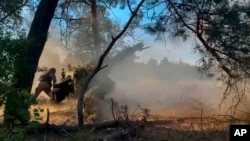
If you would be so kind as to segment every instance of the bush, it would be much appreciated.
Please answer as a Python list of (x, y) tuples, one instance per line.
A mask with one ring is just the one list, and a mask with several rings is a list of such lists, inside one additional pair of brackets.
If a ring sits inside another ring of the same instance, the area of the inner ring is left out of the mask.
[(4, 122), (6, 123), (10, 122), (15, 124), (19, 124), (19, 123), (23, 124), (27, 124), (30, 120), (31, 119), (31, 115), (29, 111), (31, 105), (35, 104), (37, 103), (35, 97), (26, 91), (24, 90), (20, 90), (12, 89), (14, 90), (9, 90), (9, 92), (5, 93), (5, 100), (4, 104), (5, 104), (4, 118)]

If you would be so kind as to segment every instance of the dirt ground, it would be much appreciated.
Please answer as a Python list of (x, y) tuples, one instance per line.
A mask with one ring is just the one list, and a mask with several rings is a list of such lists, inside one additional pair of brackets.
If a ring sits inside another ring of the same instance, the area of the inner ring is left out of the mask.
[[(50, 114), (49, 119), (49, 123), (51, 124), (62, 125), (76, 125), (77, 120), (76, 109), (77, 101), (72, 99), (67, 99), (63, 101), (64, 102), (58, 104), (52, 103), (48, 100), (46, 99), (42, 99), (44, 100), (40, 100), (38, 105), (32, 106), (30, 110), (32, 112), (36, 108), (40, 108), (44, 110), (43, 112), (40, 112), (41, 118), (40, 122), (43, 123), (46, 121), (47, 115), (47, 109), (48, 109)], [(34, 116), (31, 117), (33, 118), (31, 119), (36, 120)]]
[[(189, 128), (189, 129), (176, 124), (176, 126), (166, 127), (153, 126), (149, 126), (141, 130), (139, 130), (137, 136), (129, 139), (123, 140), (126, 141), (229, 141), (229, 131), (227, 127), (222, 128), (217, 128), (200, 130), (196, 130)], [(68, 133), (67, 131), (62, 131), (55, 133), (56, 132), (51, 132), (47, 133), (41, 132), (38, 134), (30, 136), (27, 137), (27, 141), (42, 141), (46, 139), (48, 141), (101, 141), (102, 138), (105, 141), (105, 137), (106, 138), (111, 135), (114, 131), (108, 130), (103, 130), (94, 132), (90, 131), (84, 131), (72, 133)]]
[[(129, 141), (189, 141), (229, 141), (229, 122), (223, 122), (210, 118), (206, 118), (202, 119), (202, 126), (200, 119), (195, 119), (187, 117), (180, 119), (174, 119), (170, 118), (166, 120), (173, 120), (169, 124), (148, 126), (143, 129), (139, 130), (136, 137), (127, 140)], [(62, 129), (62, 131), (58, 132), (51, 132), (45, 133), (45, 132), (30, 136), (27, 137), (27, 141), (43, 141), (46, 137), (46, 141), (97, 141), (101, 139), (105, 139), (108, 136), (115, 131), (111, 129), (92, 132), (90, 131), (84, 131), (80, 132), (70, 133)], [(67, 125), (77, 125), (77, 116), (75, 110), (76, 101), (70, 100), (57, 105), (45, 102), (40, 104), (39, 107), (46, 109), (49, 108), (50, 112), (50, 124)], [(46, 122), (46, 111), (40, 115), (44, 118), (40, 122)]]
[[(177, 119), (179, 118), (165, 118), (172, 121), (167, 124), (161, 125), (155, 125), (145, 126), (145, 128), (138, 130), (137, 136), (126, 140), (130, 141), (229, 141), (229, 127), (230, 123), (226, 121), (215, 120), (214, 118), (208, 118), (200, 119), (188, 117)], [(40, 113), (42, 117), (40, 121), (41, 123), (45, 123), (47, 115), (46, 111), (48, 108), (50, 113), (49, 120), (49, 124), (64, 125), (70, 125), (72, 126), (77, 125), (76, 105), (76, 101), (71, 99), (67, 99), (63, 102), (59, 104), (53, 104), (45, 99), (40, 101), (39, 105), (32, 106), (31, 111), (35, 108), (40, 108), (44, 109), (44, 112)], [(102, 138), (105, 141), (106, 137), (111, 135), (114, 132), (120, 129), (112, 130), (108, 129), (99, 131), (86, 131), (76, 132), (70, 133), (63, 129), (57, 132), (48, 131), (39, 132), (39, 133), (26, 136), (26, 141), (89, 141), (101, 141)], [(33, 121), (35, 118), (33, 115)]]
[[(158, 127), (151, 127), (144, 130), (136, 137), (125, 140), (123, 141), (229, 141), (229, 135), (227, 130), (214, 130), (194, 131), (186, 130), (170, 128)], [(89, 132), (89, 131), (78, 133), (69, 133), (71, 134), (61, 131), (63, 132), (57, 133), (40, 133), (35, 135), (29, 136), (27, 136), (27, 141), (42, 141), (46, 139), (48, 141), (101, 141), (101, 139), (105, 140), (105, 138), (111, 134), (109, 131)]]

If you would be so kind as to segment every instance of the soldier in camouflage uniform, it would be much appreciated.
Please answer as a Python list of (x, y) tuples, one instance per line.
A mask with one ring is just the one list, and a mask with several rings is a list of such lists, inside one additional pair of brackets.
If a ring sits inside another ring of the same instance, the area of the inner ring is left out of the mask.
[(51, 88), (52, 88), (52, 80), (54, 85), (57, 82), (56, 77), (56, 69), (54, 68), (50, 68), (49, 70), (45, 72), (40, 76), (38, 80), (39, 82), (35, 90), (35, 97), (36, 99), (43, 90), (52, 100), (55, 100), (55, 96), (53, 96)]

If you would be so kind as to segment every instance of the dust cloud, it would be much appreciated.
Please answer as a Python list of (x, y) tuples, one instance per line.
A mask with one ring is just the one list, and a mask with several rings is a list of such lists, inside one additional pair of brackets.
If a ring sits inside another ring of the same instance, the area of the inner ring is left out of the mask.
[[(196, 67), (183, 62), (172, 62), (167, 60), (166, 58), (162, 60), (160, 64), (151, 58), (148, 62), (136, 62), (132, 60), (137, 56), (130, 56), (126, 59), (121, 61), (118, 65), (114, 67), (109, 74), (110, 78), (115, 81), (115, 89), (105, 97), (107, 100), (112, 97), (121, 105), (127, 105), (132, 112), (138, 105), (149, 108), (152, 114), (163, 116), (199, 116), (202, 107), (204, 116), (209, 116), (225, 112), (230, 104), (225, 104), (219, 109), (219, 105), (222, 98), (222, 90), (216, 80), (211, 78), (209, 79), (205, 76), (197, 71)], [(68, 63), (75, 64), (81, 64), (80, 58), (72, 56), (70, 59), (66, 59), (69, 54), (67, 50), (63, 50), (58, 41), (48, 40), (45, 47), (39, 62), (39, 66), (54, 67), (57, 69), (57, 77), (59, 81), (61, 69), (66, 67)], [(64, 107), (56, 106), (50, 107), (54, 111), (65, 109), (65, 105), (68, 105), (69, 109), (76, 105), (75, 102), (64, 100)], [(33, 92), (40, 73), (36, 73), (33, 85)], [(106, 114), (110, 114), (110, 109), (106, 109), (102, 111)], [(47, 97), (43, 94), (41, 95)], [(107, 105), (106, 107), (111, 107)]]

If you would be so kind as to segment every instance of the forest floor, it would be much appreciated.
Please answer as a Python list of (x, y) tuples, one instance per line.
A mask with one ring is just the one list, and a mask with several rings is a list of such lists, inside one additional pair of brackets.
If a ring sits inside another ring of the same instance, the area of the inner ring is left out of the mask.
[[(190, 119), (183, 121), (179, 121), (173, 120), (173, 122), (169, 122), (168, 124), (154, 125), (145, 126), (145, 128), (137, 130), (137, 135), (131, 138), (124, 139), (124, 141), (229, 141), (229, 123), (210, 122), (209, 125), (203, 125), (203, 129), (197, 124), (195, 120)], [(111, 135), (121, 129), (115, 129), (105, 129), (96, 131), (90, 130), (72, 132), (68, 132), (63, 129), (59, 132), (50, 131), (46, 133), (44, 132), (39, 132), (39, 134), (33, 134), (27, 137), (27, 141), (45, 141), (45, 136), (47, 141), (101, 141), (102, 138), (103, 141)]]
[[(214, 118), (208, 117), (199, 118), (191, 117), (169, 118), (166, 117), (164, 120), (168, 122), (153, 124), (144, 126), (144, 128), (138, 128), (136, 136), (131, 138), (123, 139), (129, 141), (229, 141), (229, 128), (230, 122), (225, 120), (219, 120)], [(59, 131), (51, 131), (49, 130), (39, 131), (39, 133), (32, 134), (25, 136), (26, 141), (102, 141), (100, 140), (106, 141), (105, 139), (109, 137), (112, 134), (118, 131), (122, 131), (124, 129), (118, 128), (113, 129), (109, 128), (98, 130), (86, 130), (70, 132), (63, 128)], [(49, 108), (50, 114), (49, 119), (49, 123), (54, 125), (77, 126), (76, 104), (75, 101), (71, 101), (70, 104), (63, 104), (57, 105), (43, 104), (38, 107), (45, 109)], [(40, 122), (45, 124), (46, 118), (46, 109), (40, 116), (44, 118)], [(33, 106), (31, 110), (34, 108)]]
[[(129, 139), (124, 139), (124, 141), (229, 141), (229, 131), (225, 129), (226, 130), (220, 130), (216, 129), (199, 131), (183, 130), (182, 128), (178, 129), (176, 128), (154, 127), (148, 127), (144, 129), (144, 131), (137, 136)], [(27, 136), (26, 141), (102, 141), (100, 140), (107, 141), (104, 139), (110, 135), (112, 131), (104, 130), (100, 130), (102, 131), (89, 132), (91, 131), (84, 131), (72, 133), (67, 133), (62, 131), (61, 133), (56, 132), (52, 132), (35, 134)]]

